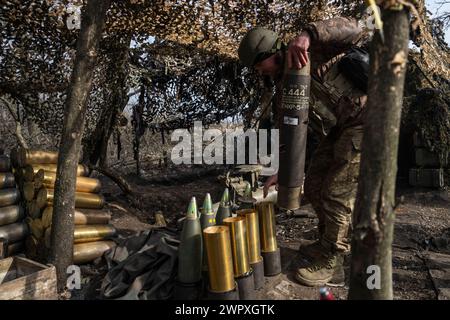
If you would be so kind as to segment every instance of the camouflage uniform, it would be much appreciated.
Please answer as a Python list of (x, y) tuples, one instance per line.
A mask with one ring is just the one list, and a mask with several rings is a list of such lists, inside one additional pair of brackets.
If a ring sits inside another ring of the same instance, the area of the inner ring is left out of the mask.
[(319, 218), (319, 230), (321, 245), (331, 252), (348, 252), (350, 245), (348, 239), (348, 233), (356, 194), (360, 160), (360, 148), (362, 137), (363, 112), (366, 99), (366, 94), (357, 88), (338, 71), (337, 64), (347, 50), (354, 46), (361, 44), (363, 40), (363, 33), (356, 20), (339, 17), (310, 24), (305, 29), (311, 35), (311, 44), (310, 48), (312, 73), (310, 121), (321, 120), (316, 127), (321, 129), (326, 135), (320, 143), (313, 156), (306, 174), (304, 189), (306, 198), (310, 201)]

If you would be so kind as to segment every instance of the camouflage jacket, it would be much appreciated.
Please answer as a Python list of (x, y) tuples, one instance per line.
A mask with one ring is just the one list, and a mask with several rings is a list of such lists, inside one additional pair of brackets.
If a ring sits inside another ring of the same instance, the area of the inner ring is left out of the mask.
[[(337, 64), (349, 49), (355, 46), (360, 46), (366, 42), (367, 37), (359, 26), (357, 20), (343, 17), (337, 17), (332, 19), (311, 23), (303, 29), (308, 32), (311, 38), (310, 49), (312, 83), (311, 84), (310, 115), (310, 121), (312, 128), (325, 136), (334, 126), (344, 127), (362, 124), (362, 111), (366, 101), (366, 94), (358, 89), (338, 71)], [(276, 102), (278, 106), (281, 99), (280, 90), (277, 90)], [(283, 84), (278, 81), (276, 88), (280, 89)]]

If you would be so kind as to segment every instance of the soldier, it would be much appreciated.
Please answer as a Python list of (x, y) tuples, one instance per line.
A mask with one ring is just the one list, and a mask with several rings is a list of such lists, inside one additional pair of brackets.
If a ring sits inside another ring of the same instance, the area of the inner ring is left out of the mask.
[[(310, 245), (300, 247), (300, 252), (310, 258), (312, 265), (296, 270), (296, 278), (300, 283), (310, 286), (320, 286), (329, 282), (338, 269), (342, 274), (343, 255), (349, 252), (350, 246), (348, 234), (355, 200), (360, 161), (360, 147), (362, 138), (363, 108), (366, 102), (365, 80), (358, 70), (357, 62), (354, 70), (345, 70), (341, 64), (351, 48), (361, 45), (365, 39), (364, 34), (357, 21), (353, 19), (339, 17), (313, 23), (306, 26), (299, 35), (286, 46), (273, 31), (258, 27), (249, 31), (241, 41), (238, 51), (240, 60), (246, 67), (253, 67), (261, 76), (270, 76), (276, 83), (275, 106), (281, 102), (281, 91), (284, 63), (288, 63), (288, 67), (300, 69), (308, 62), (308, 51), (311, 59), (311, 77), (310, 124), (322, 134), (323, 138), (314, 154), (307, 171), (304, 186), (304, 194), (311, 203), (319, 219), (319, 240)], [(272, 185), (277, 184), (277, 175), (273, 175), (265, 184), (265, 192)], [(367, 71), (368, 64), (365, 60), (360, 69)], [(355, 80), (359, 76), (362, 81)]]

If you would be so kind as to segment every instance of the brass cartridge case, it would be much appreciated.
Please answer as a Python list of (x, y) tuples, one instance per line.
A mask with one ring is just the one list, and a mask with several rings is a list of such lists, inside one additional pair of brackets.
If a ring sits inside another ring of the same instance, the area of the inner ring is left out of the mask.
[(15, 178), (13, 174), (9, 172), (0, 172), (0, 189), (9, 188), (14, 188), (16, 185)]
[(28, 234), (29, 233), (29, 229), (26, 223), (20, 222), (19, 223), (15, 223), (7, 225), (1, 226), (0, 227), (0, 238), (4, 238), (9, 242), (7, 243), (12, 243), (20, 241), (25, 238)]
[(24, 167), (29, 164), (57, 164), (58, 158), (58, 152), (38, 150), (31, 150), (22, 148), (18, 150), (17, 159), (19, 167)]
[(262, 259), (261, 254), (260, 237), (258, 215), (256, 209), (243, 209), (237, 211), (237, 215), (246, 218), (246, 231), (247, 239), (249, 254), (249, 260), (250, 264), (259, 263)]
[[(57, 164), (33, 164), (32, 167), (35, 174), (41, 169), (47, 172), (52, 172), (56, 173), (57, 169)], [(84, 165), (79, 164), (77, 167), (77, 176), (87, 176), (89, 173), (89, 169)]]
[(203, 230), (203, 235), (205, 243), (205, 247), (207, 252), (209, 280), (209, 290), (213, 292), (228, 292), (234, 290), (236, 286), (234, 278), (233, 263), (231, 248), (229, 227), (224, 226), (212, 226)]
[[(98, 194), (89, 193), (83, 192), (75, 192), (75, 208), (96, 209), (101, 209), (104, 205), (104, 197)], [(52, 206), (54, 198), (54, 190), (47, 188), (41, 188), (37, 195), (37, 203), (40, 208), (47, 206)]]
[(0, 172), (9, 172), (11, 169), (11, 163), (10, 158), (4, 155), (1, 155), (0, 158)]
[(0, 208), (0, 226), (14, 223), (24, 218), (24, 211), (22, 207), (18, 205), (11, 205), (13, 206), (1, 207)]
[(13, 205), (17, 203), (20, 199), (20, 193), (18, 189), (14, 188), (10, 188), (6, 189), (0, 189), (0, 207), (3, 207)]
[(273, 203), (269, 202), (262, 202), (257, 205), (259, 222), (260, 233), (261, 249), (262, 252), (273, 252), (277, 250), (276, 228), (274, 207)]
[[(116, 235), (116, 229), (111, 225), (76, 225), (74, 231), (74, 244), (92, 242), (98, 241), (105, 240), (112, 237)], [(45, 246), (49, 248), (51, 239), (51, 227), (45, 230), (44, 238), (45, 240)]]
[(243, 217), (231, 217), (223, 220), (224, 225), (229, 227), (230, 233), (231, 245), (233, 260), (233, 266), (234, 274), (236, 278), (241, 277), (246, 275), (251, 271), (250, 266), (249, 259), (247, 238), (246, 233), (246, 219)]
[[(82, 177), (81, 176), (76, 178), (76, 191), (78, 192), (82, 192), (95, 193), (99, 192), (101, 188), (101, 184), (100, 180), (94, 178)], [(43, 185), (47, 188), (49, 188), (53, 189), (55, 184), (56, 178), (56, 172), (44, 171)]]
[(104, 252), (105, 252), (112, 248), (116, 245), (113, 241), (98, 241), (94, 242), (74, 244), (73, 251), (73, 264), (81, 264), (85, 263), (90, 262), (102, 256)]
[(106, 239), (112, 237), (116, 234), (116, 229), (111, 225), (76, 225), (74, 232), (74, 243), (92, 242)]
[[(95, 225), (108, 224), (111, 218), (111, 214), (105, 211), (97, 210), (82, 209), (81, 211), (75, 209), (74, 218), (74, 225)], [(42, 222), (45, 229), (51, 226), (52, 222), (53, 206), (49, 206), (44, 209), (42, 216)]]

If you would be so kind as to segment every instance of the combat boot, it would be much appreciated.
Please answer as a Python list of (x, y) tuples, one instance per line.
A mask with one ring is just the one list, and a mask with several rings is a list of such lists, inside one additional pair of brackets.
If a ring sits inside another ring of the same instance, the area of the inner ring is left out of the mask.
[(334, 254), (325, 255), (317, 259), (308, 267), (298, 269), (295, 277), (297, 281), (301, 284), (308, 286), (321, 286), (325, 285), (332, 280), (336, 270), (338, 269), (343, 262), (341, 254), (336, 253), (332, 253)]

